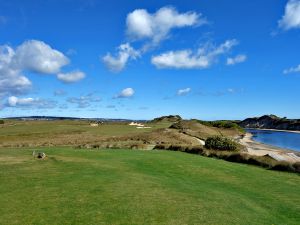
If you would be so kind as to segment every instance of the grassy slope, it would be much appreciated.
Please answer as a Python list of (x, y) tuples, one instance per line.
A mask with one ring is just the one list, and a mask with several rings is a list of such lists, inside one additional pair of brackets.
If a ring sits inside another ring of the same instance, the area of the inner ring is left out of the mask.
[(167, 122), (157, 123), (150, 123), (146, 125), (151, 127), (151, 129), (138, 129), (134, 126), (129, 126), (128, 123), (106, 123), (97, 127), (91, 127), (88, 121), (23, 121), (9, 120), (11, 121), (6, 121), (4, 125), (0, 125), (0, 146), (10, 146), (19, 145), (23, 143), (27, 143), (35, 145), (40, 145), (44, 143), (50, 143), (55, 146), (60, 145), (74, 145), (85, 142), (93, 142), (101, 138), (134, 134), (138, 134), (152, 131), (161, 128), (165, 128), (172, 124)]
[(44, 161), (33, 160), (31, 156), (31, 150), (21, 149), (0, 149), (0, 224), (140, 224), (250, 224), (297, 224), (300, 220), (300, 179), (299, 175), (262, 169), (257, 167), (231, 163), (219, 160), (177, 152), (159, 151), (108, 150), (98, 151), (53, 148), (44, 150), (50, 158)]

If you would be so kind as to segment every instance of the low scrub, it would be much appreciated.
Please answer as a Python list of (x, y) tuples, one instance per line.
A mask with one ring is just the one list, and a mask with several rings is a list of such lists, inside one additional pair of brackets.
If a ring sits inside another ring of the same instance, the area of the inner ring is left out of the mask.
[(211, 136), (213, 137), (208, 137), (205, 142), (205, 146), (207, 149), (211, 149), (225, 151), (234, 151), (238, 150), (238, 144), (232, 140), (228, 138), (221, 136)]
[(218, 121), (206, 121), (198, 120), (198, 122), (204, 125), (212, 127), (227, 129), (236, 129), (242, 132), (245, 132), (245, 130), (240, 126), (236, 123), (231, 121), (226, 121), (222, 120)]
[(198, 154), (203, 156), (215, 158), (225, 160), (230, 162), (241, 163), (251, 165), (259, 166), (267, 169), (284, 171), (300, 173), (300, 164), (298, 161), (297, 163), (279, 162), (273, 159), (267, 157), (261, 156), (255, 156), (242, 152), (222, 151), (205, 149), (201, 147), (196, 147), (177, 145), (164, 145), (160, 144), (155, 146), (155, 149), (160, 150), (179, 151), (194, 154)]
[(203, 154), (204, 150), (202, 147), (195, 146), (181, 145), (169, 145), (157, 144), (154, 149), (161, 150), (162, 150), (179, 151), (194, 154)]

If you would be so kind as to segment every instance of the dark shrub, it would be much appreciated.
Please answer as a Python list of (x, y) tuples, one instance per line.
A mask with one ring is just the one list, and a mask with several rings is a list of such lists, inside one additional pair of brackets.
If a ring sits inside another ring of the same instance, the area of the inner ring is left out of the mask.
[(300, 162), (297, 162), (293, 164), (293, 166), (295, 170), (295, 171), (300, 173)]
[(4, 124), (4, 120), (0, 120), (0, 124)]
[(205, 146), (207, 149), (222, 150), (226, 151), (226, 150), (230, 151), (234, 151), (238, 149), (238, 147), (237, 143), (228, 138), (220, 136), (213, 136), (208, 138), (207, 138), (205, 142)]
[(279, 162), (271, 168), (272, 170), (285, 171), (296, 172), (296, 171), (292, 164), (291, 164), (287, 162)]
[(203, 148), (199, 147), (190, 147), (192, 148), (187, 148), (186, 151), (187, 153), (196, 154), (202, 154), (203, 152)]

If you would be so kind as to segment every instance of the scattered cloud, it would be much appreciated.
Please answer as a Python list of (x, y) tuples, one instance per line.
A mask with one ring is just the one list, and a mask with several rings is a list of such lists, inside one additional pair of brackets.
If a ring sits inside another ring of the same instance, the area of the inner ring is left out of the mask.
[(184, 89), (180, 89), (177, 91), (177, 95), (179, 96), (183, 96), (188, 94), (191, 90), (191, 88), (186, 88)]
[(151, 60), (152, 64), (161, 69), (167, 68), (184, 69), (204, 69), (209, 67), (217, 61), (218, 56), (228, 53), (232, 48), (238, 44), (238, 41), (235, 39), (225, 41), (222, 45), (216, 46), (210, 44), (207, 44), (200, 48), (195, 52), (189, 49), (185, 50), (175, 51), (171, 51), (155, 56), (153, 56)]
[(230, 93), (235, 93), (236, 91), (236, 90), (232, 88), (228, 88), (227, 91)]
[(74, 71), (66, 73), (58, 73), (57, 76), (58, 79), (65, 83), (74, 83), (79, 81), (85, 78), (86, 74), (82, 72), (77, 70), (78, 71)]
[(235, 56), (237, 57), (230, 58), (232, 57), (227, 58), (227, 62), (225, 63), (228, 65), (233, 65), (244, 62), (246, 61), (247, 57), (246, 55), (241, 54), (239, 55)]
[(106, 54), (102, 59), (103, 62), (110, 71), (115, 72), (119, 72), (124, 69), (129, 59), (135, 59), (140, 56), (140, 52), (131, 47), (132, 46), (128, 43), (124, 44), (122, 44), (117, 48), (118, 52), (116, 56), (113, 56), (109, 53)]
[(289, 68), (284, 70), (283, 73), (285, 74), (296, 73), (300, 73), (300, 65), (297, 65), (299, 66)]
[(116, 98), (129, 98), (133, 96), (135, 92), (133, 88), (126, 88), (122, 90), (119, 94), (114, 97)]
[(202, 18), (200, 14), (191, 11), (184, 13), (180, 13), (173, 7), (163, 7), (152, 14), (144, 9), (137, 9), (127, 15), (126, 23), (127, 27), (127, 31), (126, 32), (129, 38), (133, 40), (150, 39), (153, 44), (155, 45), (165, 39), (170, 35), (170, 31), (175, 28), (179, 28), (191, 26), (200, 25), (207, 23), (206, 19)]
[(41, 99), (37, 98), (19, 98), (15, 96), (10, 96), (8, 99), (6, 106), (9, 107), (29, 108), (35, 108), (39, 109), (46, 108), (55, 108), (57, 103), (55, 102), (57, 101)]
[(281, 20), (278, 21), (278, 23), (279, 27), (285, 30), (287, 30), (295, 28), (300, 28), (300, 0), (289, 0), (285, 8), (285, 12)]
[(74, 49), (71, 48), (67, 50), (66, 55), (72, 56), (70, 55), (76, 55), (77, 53), (78, 52)]
[(92, 103), (96, 103), (101, 101), (101, 98), (97, 97), (95, 97), (91, 94), (87, 94), (89, 95), (85, 95), (78, 97), (71, 97), (67, 99), (67, 101), (68, 103), (77, 104), (77, 107), (80, 108), (86, 108), (92, 105), (90, 104)]
[(106, 108), (113, 109), (117, 108), (116, 107), (115, 105), (107, 105)]
[(59, 90), (55, 90), (53, 94), (55, 95), (53, 96), (65, 96), (67, 94), (66, 91), (65, 91), (61, 89), (57, 89)]
[(231, 95), (240, 93), (244, 92), (244, 89), (237, 89), (233, 88), (229, 88), (225, 90), (221, 90), (210, 93), (209, 95), (219, 97), (227, 95)]
[[(199, 26), (207, 23), (206, 19), (202, 17), (200, 13), (192, 12), (179, 13), (174, 7), (162, 7), (154, 13), (150, 13), (145, 9), (137, 9), (128, 14), (126, 20), (126, 32), (129, 42), (130, 43), (121, 44), (117, 49), (117, 54), (113, 56), (109, 53), (102, 57), (102, 61), (111, 72), (119, 72), (123, 70), (127, 64), (129, 60), (133, 60), (140, 56), (152, 48), (157, 46), (160, 42), (170, 37), (171, 29), (195, 26)], [(142, 47), (137, 50), (132, 47), (131, 44), (138, 41), (142, 42)]]
[[(60, 72), (61, 68), (65, 66), (70, 63), (70, 60), (62, 53), (52, 48), (44, 42), (35, 40), (29, 40), (16, 47), (16, 50), (7, 45), (0, 46), (0, 98), (9, 95), (16, 95), (23, 94), (31, 88), (32, 84), (30, 80), (24, 75), (27, 71), (31, 72), (35, 72), (41, 74), (55, 74)], [(62, 76), (62, 80), (64, 79), (69, 82), (75, 80), (68, 77)]]

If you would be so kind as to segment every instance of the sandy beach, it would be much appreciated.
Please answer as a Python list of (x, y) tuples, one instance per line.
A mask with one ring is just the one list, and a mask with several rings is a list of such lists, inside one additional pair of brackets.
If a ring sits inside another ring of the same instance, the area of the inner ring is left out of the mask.
[(246, 147), (247, 151), (250, 155), (263, 156), (267, 155), (271, 156), (279, 161), (287, 161), (292, 163), (299, 162), (300, 162), (300, 154), (295, 151), (290, 150), (277, 147), (260, 143), (253, 140), (252, 138), (252, 134), (250, 133), (246, 133), (246, 134), (243, 138), (239, 140), (240, 144), (244, 145)]

